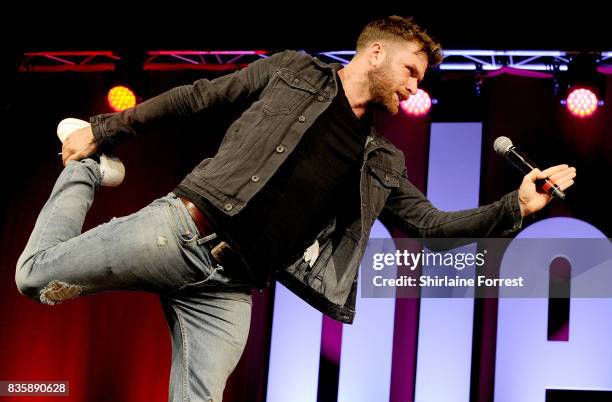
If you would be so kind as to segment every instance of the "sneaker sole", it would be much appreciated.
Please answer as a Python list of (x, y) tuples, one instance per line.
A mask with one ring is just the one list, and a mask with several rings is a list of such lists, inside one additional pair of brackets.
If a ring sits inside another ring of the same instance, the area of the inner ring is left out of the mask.
[[(125, 167), (119, 158), (101, 153), (100, 156), (100, 169), (102, 176), (101, 186), (115, 187), (121, 184), (125, 176)], [(64, 143), (68, 136), (73, 132), (81, 128), (91, 126), (88, 122), (80, 119), (72, 118), (65, 118), (57, 125), (57, 135), (61, 142)]]

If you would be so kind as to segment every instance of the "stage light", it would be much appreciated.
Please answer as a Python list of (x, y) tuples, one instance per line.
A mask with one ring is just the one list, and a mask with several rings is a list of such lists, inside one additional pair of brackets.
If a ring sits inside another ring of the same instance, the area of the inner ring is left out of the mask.
[(566, 102), (567, 109), (575, 116), (583, 118), (591, 116), (597, 109), (599, 100), (594, 92), (586, 88), (576, 88), (568, 96)]
[(415, 116), (422, 116), (428, 113), (431, 108), (432, 101), (428, 93), (422, 90), (423, 89), (418, 89), (417, 94), (411, 96), (406, 100), (401, 102), (400, 104), (405, 113)]
[(107, 97), (107, 101), (111, 108), (115, 111), (122, 111), (128, 108), (135, 106), (136, 102), (136, 97), (132, 90), (124, 86), (116, 86), (109, 90)]
[(599, 106), (603, 106), (603, 98), (605, 87), (603, 80), (603, 76), (597, 72), (598, 55), (591, 53), (582, 53), (573, 57), (568, 66), (566, 92), (566, 96), (561, 103), (566, 105), (567, 109), (573, 116), (581, 118), (587, 118), (591, 116), (595, 113)]

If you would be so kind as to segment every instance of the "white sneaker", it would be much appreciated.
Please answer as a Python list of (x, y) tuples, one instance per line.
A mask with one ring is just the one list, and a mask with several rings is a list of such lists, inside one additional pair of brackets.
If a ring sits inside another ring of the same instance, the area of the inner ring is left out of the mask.
[[(100, 154), (100, 169), (102, 178), (101, 185), (104, 186), (115, 187), (122, 183), (125, 176), (125, 167), (119, 158), (101, 153)], [(76, 118), (65, 118), (57, 125), (57, 134), (62, 144), (70, 134), (76, 130), (85, 127), (90, 126), (90, 123)]]

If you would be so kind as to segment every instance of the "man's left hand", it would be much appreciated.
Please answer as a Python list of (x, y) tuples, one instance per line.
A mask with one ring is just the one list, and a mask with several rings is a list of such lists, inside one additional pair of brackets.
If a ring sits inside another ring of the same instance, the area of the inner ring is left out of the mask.
[(565, 164), (551, 167), (543, 171), (536, 169), (532, 170), (529, 174), (525, 175), (521, 184), (518, 195), (521, 212), (523, 217), (540, 210), (550, 202), (553, 197), (545, 192), (544, 190), (535, 184), (536, 180), (547, 178), (553, 182), (563, 191), (570, 187), (574, 182), (576, 175), (576, 169)]

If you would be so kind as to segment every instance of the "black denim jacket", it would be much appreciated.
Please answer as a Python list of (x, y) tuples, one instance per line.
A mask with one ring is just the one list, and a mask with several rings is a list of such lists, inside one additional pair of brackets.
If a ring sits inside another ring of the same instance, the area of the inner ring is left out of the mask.
[[(206, 197), (217, 207), (229, 215), (238, 214), (272, 176), (298, 143), (305, 132), (336, 96), (339, 64), (327, 64), (307, 54), (294, 51), (285, 51), (257, 61), (233, 73), (213, 80), (199, 79), (191, 85), (179, 86), (123, 112), (98, 115), (91, 118), (94, 136), (100, 146), (113, 146), (125, 139), (145, 133), (155, 126), (193, 117), (200, 111), (246, 101), (250, 104), (228, 129), (216, 155), (203, 161), (183, 179), (183, 185)], [(319, 254), (313, 266), (302, 258), (277, 273), (278, 280), (313, 306), (333, 318), (349, 324), (354, 319), (358, 269), (373, 223), (379, 217), (384, 222), (394, 224), (410, 236), (435, 238), (450, 237), (474, 238), (508, 234), (520, 228), (522, 223), (517, 192), (511, 192), (495, 203), (470, 210), (447, 212), (437, 210), (407, 178), (403, 153), (383, 137), (378, 136), (373, 126), (365, 148), (360, 179), (361, 215), (359, 219), (341, 227), (334, 217), (312, 242), (318, 241)]]

